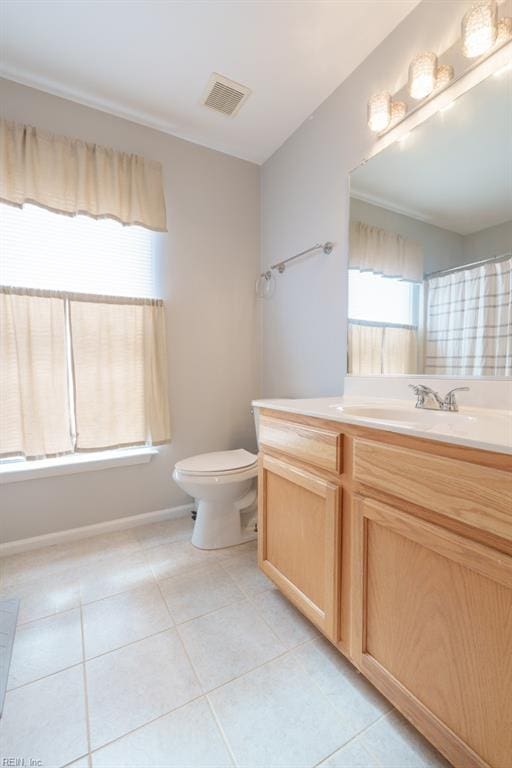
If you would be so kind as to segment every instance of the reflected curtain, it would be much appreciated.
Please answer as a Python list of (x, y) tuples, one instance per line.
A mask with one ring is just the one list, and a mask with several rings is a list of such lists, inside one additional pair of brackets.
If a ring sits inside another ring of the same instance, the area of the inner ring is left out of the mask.
[(362, 324), (354, 322), (349, 322), (348, 351), (348, 370), (349, 374), (360, 376), (387, 374), (413, 374), (417, 372), (417, 329), (382, 325)]
[(398, 278), (414, 282), (423, 282), (423, 252), (420, 244), (396, 233), (378, 228), (359, 221), (350, 221), (350, 245), (349, 268), (364, 271), (369, 271), (389, 277)]
[(85, 214), (96, 218), (109, 217), (128, 225), (137, 224), (156, 231), (166, 231), (166, 213), (160, 164), (137, 155), (120, 152), (110, 148), (48, 133), (34, 127), (0, 119), (0, 200), (21, 207), (26, 203), (34, 203), (54, 211), (70, 215)]
[(470, 375), (491, 375), (512, 376), (512, 283), (511, 279), (512, 257), (442, 275), (434, 276), (427, 280), (427, 304), (425, 372), (432, 374)]
[(66, 324), (64, 298), (41, 295), (36, 291), (0, 288), (0, 400), (1, 406), (0, 429), (0, 455), (4, 457), (17, 455), (29, 458), (46, 457), (67, 453), (73, 450), (68, 383)]

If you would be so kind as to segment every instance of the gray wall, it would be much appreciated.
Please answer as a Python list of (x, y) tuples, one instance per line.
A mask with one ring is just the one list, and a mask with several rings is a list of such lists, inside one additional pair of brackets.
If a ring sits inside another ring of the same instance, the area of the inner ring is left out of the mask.
[(494, 226), (464, 237), (464, 263), (475, 261), (512, 252), (512, 220), (498, 225)]
[(296, 264), (278, 278), (274, 299), (262, 302), (264, 339), (262, 355), (262, 395), (267, 396), (317, 396), (338, 394), (342, 392), (346, 357), (346, 308), (349, 193), (348, 174), (370, 152), (374, 139), (366, 124), (366, 102), (371, 93), (383, 89), (398, 90), (406, 80), (409, 61), (421, 50), (433, 50), (441, 54), (459, 37), (461, 18), (472, 2), (445, 0), (424, 0), (412, 12), (287, 141), (263, 166), (261, 186), (262, 200), (262, 267), (320, 241), (333, 240), (337, 246), (330, 256), (317, 255)]
[(59, 98), (0, 79), (0, 100), (4, 117), (159, 160), (163, 165), (169, 231), (159, 267), (163, 293), (167, 302), (170, 381), (170, 400), (173, 440), (149, 464), (20, 482), (1, 487), (1, 539), (7, 541), (170, 507), (190, 501), (173, 482), (170, 475), (175, 461), (190, 454), (239, 447), (255, 450), (254, 428), (249, 403), (258, 393), (256, 305), (253, 288), (259, 268), (259, 166), (208, 149)]

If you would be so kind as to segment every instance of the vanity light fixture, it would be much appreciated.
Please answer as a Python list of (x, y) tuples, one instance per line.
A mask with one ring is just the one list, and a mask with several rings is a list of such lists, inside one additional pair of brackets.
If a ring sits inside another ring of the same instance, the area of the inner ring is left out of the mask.
[(435, 86), (437, 90), (445, 87), (450, 83), (454, 76), (454, 69), (452, 65), (447, 64), (443, 64), (438, 66), (436, 74), (436, 82)]
[(367, 110), (368, 126), (372, 131), (377, 133), (383, 131), (389, 126), (391, 119), (391, 94), (387, 91), (381, 91), (374, 94), (368, 101)]
[(406, 103), (403, 101), (399, 101), (391, 100), (391, 117), (389, 127), (393, 126), (403, 119), (406, 115), (407, 109)]
[(409, 67), (409, 73), (408, 88), (410, 96), (416, 100), (420, 100), (426, 97), (432, 93), (436, 86), (437, 60), (436, 54), (432, 52), (423, 52), (415, 57), (412, 61)]
[(479, 0), (464, 16), (462, 22), (463, 53), (468, 58), (475, 58), (482, 55), (492, 48), (495, 44), (498, 32), (498, 13), (496, 0)]
[[(465, 57), (470, 59), (479, 57), (486, 58), (512, 41), (512, 16), (499, 19), (498, 8), (499, 0), (476, 0), (462, 19), (462, 48)], [(453, 66), (447, 63), (439, 64), (437, 54), (431, 51), (426, 51), (417, 55), (410, 63), (408, 74), (407, 91), (414, 100), (421, 102), (429, 100), (447, 87), (456, 78)], [(393, 99), (391, 92), (383, 90), (373, 95), (368, 102), (368, 125), (374, 133), (383, 134), (400, 123), (407, 117), (408, 109), (406, 102)], [(422, 107), (423, 103), (411, 106), (412, 113)], [(445, 104), (439, 111), (447, 110), (451, 104)], [(473, 68), (472, 62), (465, 68), (469, 70)], [(402, 89), (398, 93), (402, 95)]]
[(512, 39), (512, 17), (505, 17), (498, 22), (496, 45), (501, 45), (511, 39)]
[(386, 91), (375, 93), (368, 102), (368, 125), (373, 132), (379, 133), (393, 126), (405, 117), (407, 109), (405, 102), (392, 100), (390, 93)]

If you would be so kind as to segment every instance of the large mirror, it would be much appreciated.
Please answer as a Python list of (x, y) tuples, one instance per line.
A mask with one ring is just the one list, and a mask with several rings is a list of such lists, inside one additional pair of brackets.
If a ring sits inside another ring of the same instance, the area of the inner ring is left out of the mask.
[(407, 136), (378, 153), (351, 174), (348, 328), (348, 373), (353, 375), (408, 374), (463, 376), (512, 376), (512, 105), (512, 73), (510, 69), (487, 78), (453, 102), (449, 108), (430, 117)]

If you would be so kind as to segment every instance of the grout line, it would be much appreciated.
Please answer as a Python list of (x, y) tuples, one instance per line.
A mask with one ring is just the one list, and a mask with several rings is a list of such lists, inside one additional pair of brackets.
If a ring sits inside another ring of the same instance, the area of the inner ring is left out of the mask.
[[(87, 752), (75, 758), (70, 762), (65, 764), (62, 768), (73, 768), (76, 762), (80, 761), (86, 758), (88, 762), (88, 766), (90, 766), (90, 762), (89, 760), (90, 754)], [(19, 764), (22, 765), (22, 763)]]
[[(190, 665), (199, 687), (200, 691), (203, 691), (203, 687), (200, 680), (194, 665), (193, 664), (182, 637), (178, 630), (178, 625), (175, 625), (176, 634), (180, 642), (183, 649), (185, 655)], [(171, 611), (166, 601), (160, 585), (158, 581), (157, 582), (158, 587), (160, 594), (172, 621), (174, 621)]]
[[(313, 767), (316, 768), (321, 768), (332, 756), (352, 743), (358, 740), (369, 730), (375, 725), (387, 716), (391, 714), (391, 712), (386, 712), (381, 715), (374, 721), (355, 734), (339, 747), (324, 758)], [(376, 765), (370, 768), (380, 768), (381, 764), (367, 748), (362, 743), (362, 747)]]
[(91, 750), (90, 755), (94, 754), (134, 733), (141, 730), (147, 726), (151, 725), (160, 720), (171, 715), (200, 700), (206, 698), (205, 694), (201, 693), (182, 704), (155, 717), (138, 725), (127, 732), (120, 735), (110, 740)]
[(233, 766), (238, 767), (238, 763), (226, 733), (225, 732), (221, 722), (217, 715), (212, 703), (210, 700), (208, 695), (205, 696), (206, 701), (215, 723), (220, 733), (221, 737), (224, 742), (233, 764)]
[(61, 673), (77, 667), (83, 664), (83, 660), (75, 663), (62, 668), (57, 669), (47, 674), (41, 676), (8, 689), (7, 688), (6, 695), (10, 693), (21, 689)]
[(89, 707), (88, 690), (87, 673), (85, 661), (85, 639), (84, 624), (82, 606), (80, 606), (81, 644), (82, 642), (82, 666), (83, 676), (84, 694), (85, 716), (86, 732), (88, 756), (88, 763), (91, 763), (89, 755), (91, 751), (91, 736)]

